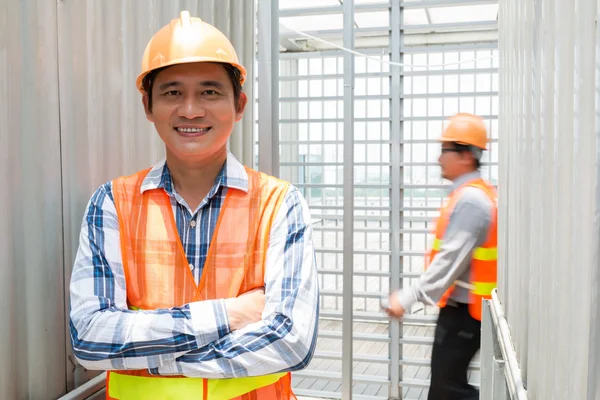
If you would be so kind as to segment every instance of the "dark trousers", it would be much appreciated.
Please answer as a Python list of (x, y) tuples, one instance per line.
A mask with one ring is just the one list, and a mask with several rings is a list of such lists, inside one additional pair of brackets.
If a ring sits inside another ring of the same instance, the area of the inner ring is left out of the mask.
[(436, 328), (432, 353), (431, 370), (431, 383), (427, 400), (479, 400), (479, 393), (477, 389), (467, 383), (467, 371), (471, 360), (480, 348), (481, 322), (471, 317), (466, 304), (458, 304), (454, 306), (448, 305), (440, 310)]

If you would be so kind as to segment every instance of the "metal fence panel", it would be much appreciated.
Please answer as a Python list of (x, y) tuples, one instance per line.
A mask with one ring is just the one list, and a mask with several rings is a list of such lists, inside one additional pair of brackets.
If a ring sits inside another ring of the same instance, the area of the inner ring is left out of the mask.
[[(321, 317), (319, 343), (315, 357), (307, 370), (294, 373), (294, 389), (300, 395), (349, 398), (348, 380), (350, 365), (353, 377), (352, 398), (425, 398), (429, 379), (429, 362), (436, 308), (419, 305), (403, 324), (393, 323), (380, 311), (379, 298), (393, 287), (410, 285), (423, 271), (425, 253), (430, 243), (432, 222), (446, 193), (447, 183), (442, 180), (437, 162), (440, 136), (446, 118), (460, 111), (482, 114), (492, 137), (491, 147), (484, 160), (483, 176), (496, 184), (498, 171), (498, 62), (495, 42), (415, 47), (402, 45), (403, 3), (393, 0), (382, 10), (381, 21), (389, 20), (389, 47), (357, 49), (372, 58), (354, 56), (354, 78), (349, 82), (345, 53), (335, 49), (302, 52), (297, 50), (280, 53), (279, 76), (273, 77), (279, 86), (280, 176), (297, 186), (308, 201), (312, 217), (321, 291)], [(353, 237), (353, 289), (344, 291), (344, 279), (349, 268), (344, 263), (344, 239), (350, 232)], [(347, 209), (348, 181), (344, 180), (349, 137), (353, 142), (353, 208)], [(343, 344), (349, 337), (343, 333), (344, 306), (353, 303), (352, 358)], [(353, 113), (348, 116), (345, 92), (353, 85)], [(305, 18), (312, 18), (308, 9), (285, 11), (285, 16), (300, 12)], [(425, 67), (398, 67), (390, 65), (389, 61), (421, 65)], [(478, 383), (478, 363), (473, 363), (471, 381)], [(263, 132), (259, 119), (255, 139), (260, 142)], [(322, 30), (323, 37), (330, 41), (330, 33)], [(352, 121), (353, 135), (345, 128)], [(357, 0), (355, 15), (359, 20), (359, 4)], [(354, 222), (348, 230), (348, 216)], [(269, 156), (261, 153), (258, 159)]]

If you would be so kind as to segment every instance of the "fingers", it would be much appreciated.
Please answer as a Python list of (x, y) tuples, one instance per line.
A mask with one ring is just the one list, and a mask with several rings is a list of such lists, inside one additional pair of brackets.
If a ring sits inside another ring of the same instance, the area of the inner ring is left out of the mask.
[(403, 315), (399, 315), (388, 309), (387, 311), (386, 309), (386, 313), (390, 318), (399, 320), (402, 319)]

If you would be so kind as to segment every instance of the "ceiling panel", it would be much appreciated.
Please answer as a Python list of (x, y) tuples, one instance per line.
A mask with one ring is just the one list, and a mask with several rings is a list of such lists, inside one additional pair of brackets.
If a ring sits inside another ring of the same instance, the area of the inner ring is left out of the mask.
[(357, 27), (361, 28), (384, 27), (388, 27), (390, 22), (390, 16), (389, 11), (380, 11), (376, 12), (355, 13), (355, 22)]
[(490, 4), (485, 4), (483, 5), (462, 6), (452, 7), (447, 7), (429, 8), (429, 12), (431, 17), (431, 23), (437, 24), (446, 23), (454, 23), (488, 21), (492, 21), (497, 19), (498, 11), (498, 5)]
[(403, 25), (424, 25), (429, 23), (425, 9), (406, 9), (403, 13), (404, 18)]
[(280, 18), (280, 24), (288, 28), (300, 31), (330, 30), (343, 29), (343, 14), (327, 14), (323, 15), (287, 17)]
[(318, 7), (333, 6), (340, 5), (340, 2), (337, 0), (300, 0), (302, 1), (296, 0), (279, 0), (279, 9), (292, 9), (305, 8)]

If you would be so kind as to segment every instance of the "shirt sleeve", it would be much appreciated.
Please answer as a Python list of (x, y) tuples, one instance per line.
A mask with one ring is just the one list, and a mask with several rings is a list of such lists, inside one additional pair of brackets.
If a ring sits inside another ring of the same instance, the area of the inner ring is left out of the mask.
[(473, 249), (484, 243), (491, 220), (491, 209), (492, 205), (481, 190), (474, 188), (467, 188), (458, 200), (452, 213), (442, 241), (441, 248), (419, 280), (406, 290), (398, 292), (398, 299), (405, 312), (409, 313), (414, 303), (419, 302), (431, 305), (436, 305), (443, 295), (459, 276), (464, 274), (470, 267)]
[(82, 225), (78, 249), (71, 277), (70, 288), (70, 335), (75, 357), (81, 365), (90, 370), (115, 370), (156, 368), (174, 360), (187, 352), (199, 349), (229, 333), (229, 324), (223, 300), (197, 302), (169, 309), (136, 311), (128, 309), (126, 288), (120, 248), (119, 226), (110, 181), (98, 189), (89, 201)]
[(308, 365), (314, 353), (317, 335), (319, 311), (319, 293), (316, 264), (308, 206), (299, 191), (292, 186), (287, 194), (284, 202), (273, 223), (266, 260), (265, 293), (265, 308), (261, 321), (230, 333), (226, 336), (198, 350), (187, 353), (176, 360), (149, 372), (159, 375), (182, 375), (190, 377), (217, 378), (228, 378), (265, 375), (302, 369)]

